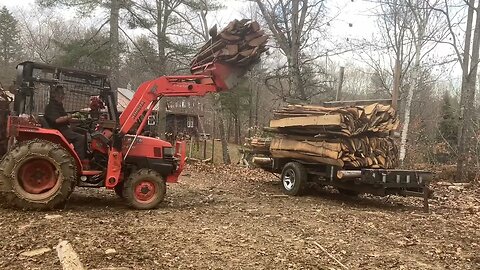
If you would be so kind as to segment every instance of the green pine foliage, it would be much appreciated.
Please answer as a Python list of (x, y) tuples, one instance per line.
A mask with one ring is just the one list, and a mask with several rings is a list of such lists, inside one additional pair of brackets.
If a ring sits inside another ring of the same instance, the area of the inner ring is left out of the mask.
[(451, 146), (455, 145), (457, 140), (458, 126), (458, 121), (459, 123), (457, 111), (458, 103), (448, 92), (444, 92), (443, 99), (441, 109), (441, 118), (439, 124), (439, 130), (438, 139), (440, 142), (447, 141)]
[(19, 39), (20, 37), (20, 31), (18, 28), (18, 23), (17, 21), (6, 7), (3, 7), (0, 11), (0, 59), (4, 65), (14, 62), (17, 58), (21, 50)]
[(15, 67), (16, 63), (21, 59), (22, 54), (22, 50), (19, 39), (20, 39), (20, 30), (18, 24), (18, 22), (6, 7), (0, 8), (0, 83), (5, 87), (11, 84), (15, 73)]
[(109, 42), (109, 38), (108, 33), (101, 31), (99, 32), (92, 28), (84, 33), (78, 38), (73, 38), (66, 43), (56, 42), (56, 45), (60, 48), (61, 52), (55, 64), (62, 66), (101, 72), (107, 71), (110, 65)]

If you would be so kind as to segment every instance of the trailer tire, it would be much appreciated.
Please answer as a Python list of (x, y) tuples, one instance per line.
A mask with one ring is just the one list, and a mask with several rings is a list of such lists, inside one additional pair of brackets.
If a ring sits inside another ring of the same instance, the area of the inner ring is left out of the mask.
[(26, 141), (19, 144), (6, 154), (0, 162), (0, 173), (3, 183), (3, 188), (5, 192), (5, 200), (8, 205), (22, 209), (37, 210), (47, 210), (60, 207), (64, 205), (72, 193), (77, 183), (77, 172), (76, 164), (73, 157), (65, 148), (58, 144), (48, 141), (36, 139), (34, 140)]
[(156, 209), (163, 200), (164, 200), (166, 192), (166, 182), (160, 174), (150, 169), (140, 169), (130, 174), (123, 184), (123, 197), (130, 207), (141, 210)]
[(308, 174), (304, 166), (297, 162), (288, 162), (283, 168), (281, 177), (283, 192), (288, 195), (295, 196), (299, 196), (303, 194), (305, 190), (307, 184)]

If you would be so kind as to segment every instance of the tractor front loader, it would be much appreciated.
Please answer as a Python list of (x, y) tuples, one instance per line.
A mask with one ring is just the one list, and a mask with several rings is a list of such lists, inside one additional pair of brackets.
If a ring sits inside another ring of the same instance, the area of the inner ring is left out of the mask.
[[(258, 23), (247, 20), (234, 21), (218, 34), (214, 34), (192, 61), (191, 68), (192, 75), (180, 76), (163, 76), (141, 84), (121, 114), (117, 113), (116, 94), (111, 90), (107, 75), (64, 68), (33, 62), (22, 62), (17, 67), (17, 76), (13, 102), (6, 94), (0, 97), (0, 150), (5, 149), (0, 164), (0, 183), (6, 202), (15, 207), (31, 209), (49, 209), (61, 206), (67, 201), (76, 186), (112, 189), (132, 207), (138, 209), (153, 209), (163, 201), (166, 191), (166, 182), (176, 183), (185, 165), (185, 143), (180, 141), (173, 144), (163, 140), (141, 135), (153, 110), (162, 97), (174, 97), (203, 96), (209, 93), (232, 89), (249, 69), (260, 60), (261, 54), (266, 51), (267, 38)], [(58, 85), (64, 86), (65, 94), (63, 105), (67, 112), (88, 115), (70, 126), (86, 137), (87, 160), (80, 160), (71, 143), (58, 130), (51, 128), (42, 114), (50, 98), (48, 89)], [(11, 113), (4, 109), (12, 106)]]
[[(203, 96), (209, 93), (228, 89), (227, 84), (236, 73), (233, 68), (216, 63), (212, 63), (204, 67), (202, 75), (177, 76), (167, 76), (143, 83), (137, 90), (133, 98), (120, 116), (117, 112), (116, 103), (105, 75), (56, 67), (32, 62), (23, 62), (17, 66), (17, 90), (12, 104), (7, 95), (0, 99), (0, 141), (6, 150), (0, 162), (0, 183), (7, 203), (16, 207), (30, 209), (49, 209), (64, 205), (76, 186), (87, 187), (104, 187), (112, 189), (132, 207), (139, 209), (154, 209), (164, 199), (166, 191), (166, 182), (176, 182), (184, 167), (185, 155), (185, 142), (172, 143), (155, 138), (140, 135), (146, 124), (148, 117), (161, 97)], [(63, 85), (67, 96), (64, 105), (69, 112), (82, 112), (92, 97), (97, 97), (106, 105), (99, 118), (89, 117), (77, 124), (87, 137), (88, 160), (80, 160), (73, 147), (58, 130), (50, 128), (42, 115), (49, 93), (48, 88), (58, 84)], [(13, 111), (10, 115), (4, 110), (13, 104)], [(138, 125), (137, 130), (130, 131), (134, 125)]]

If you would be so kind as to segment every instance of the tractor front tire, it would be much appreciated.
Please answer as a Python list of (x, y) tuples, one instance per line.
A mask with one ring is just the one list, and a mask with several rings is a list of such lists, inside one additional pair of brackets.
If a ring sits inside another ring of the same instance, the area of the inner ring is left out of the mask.
[(166, 192), (166, 183), (162, 176), (156, 172), (150, 169), (139, 169), (139, 170), (132, 172), (123, 185), (123, 197), (130, 207), (142, 210), (154, 209), (158, 207), (160, 203), (164, 200)]
[(0, 162), (0, 176), (3, 183), (3, 190), (5, 194), (6, 203), (11, 206), (23, 209), (36, 210), (47, 210), (59, 207), (64, 205), (72, 193), (77, 182), (77, 170), (75, 161), (71, 154), (61, 145), (48, 141), (36, 139), (22, 142), (9, 151)]
[(123, 181), (119, 183), (114, 187), (114, 190), (116, 194), (118, 197), (123, 199), (124, 198), (123, 193), (124, 183)]

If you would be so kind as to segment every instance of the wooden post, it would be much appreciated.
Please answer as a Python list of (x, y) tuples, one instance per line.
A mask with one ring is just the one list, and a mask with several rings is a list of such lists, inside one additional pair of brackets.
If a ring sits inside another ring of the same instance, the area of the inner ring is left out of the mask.
[(215, 110), (213, 110), (213, 121), (212, 138), (212, 156), (211, 161), (212, 159), (212, 164), (214, 164), (214, 160), (215, 146)]
[(339, 79), (338, 88), (337, 86), (336, 99), (334, 100), (339, 101), (341, 98), (341, 94), (343, 83), (344, 77), (344, 73), (345, 67), (340, 67)]
[(177, 116), (174, 114), (172, 114), (173, 118), (172, 116), (174, 125), (173, 140), (175, 141), (177, 138), (177, 133), (178, 135), (177, 128)]
[(206, 152), (207, 145), (207, 141), (206, 137), (204, 137), (203, 144), (203, 160), (205, 160), (207, 155), (207, 150)]
[(189, 153), (189, 157), (192, 158), (193, 143), (193, 138), (194, 137), (190, 136), (190, 144)]
[(429, 205), (428, 198), (429, 200), (430, 191), (427, 184), (425, 184), (422, 191), (423, 191), (423, 210), (425, 213), (429, 213)]

